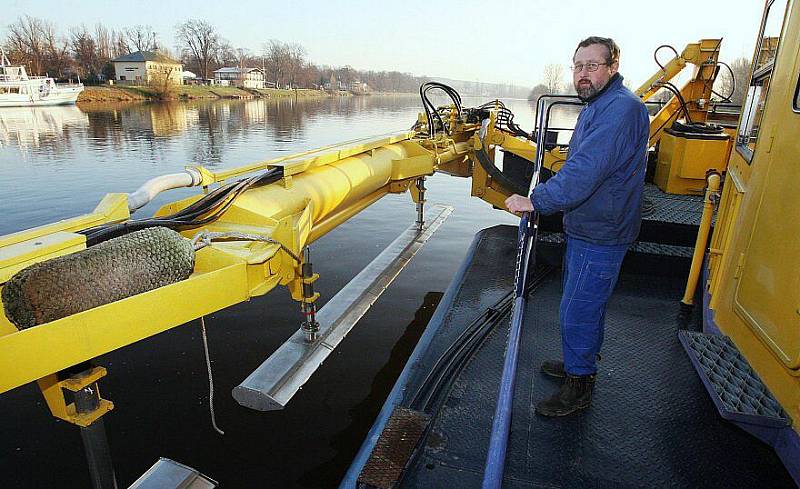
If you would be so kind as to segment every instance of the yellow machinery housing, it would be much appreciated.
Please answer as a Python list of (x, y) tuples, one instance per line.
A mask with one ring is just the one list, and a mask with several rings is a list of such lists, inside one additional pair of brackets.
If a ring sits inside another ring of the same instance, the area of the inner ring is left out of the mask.
[(654, 183), (665, 192), (673, 194), (692, 194), (701, 195), (704, 191), (707, 172), (712, 171), (722, 172), (726, 170), (731, 146), (731, 138), (727, 134), (707, 135), (686, 134), (666, 129), (660, 140), (654, 179)]
[(800, 48), (800, 2), (767, 2), (753, 60), (748, 90), (722, 193), (717, 219), (708, 254), (708, 280), (705, 285), (710, 297), (709, 303), (715, 325), (733, 341), (793, 420), (796, 432), (800, 419), (800, 222), (797, 218), (800, 207), (800, 195), (797, 191), (800, 171), (797, 161), (800, 150)]

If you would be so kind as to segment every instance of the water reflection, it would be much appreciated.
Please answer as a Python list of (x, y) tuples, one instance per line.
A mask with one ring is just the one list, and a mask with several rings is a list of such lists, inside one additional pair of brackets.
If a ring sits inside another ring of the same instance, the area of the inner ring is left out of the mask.
[(65, 145), (68, 145), (76, 128), (86, 128), (88, 121), (87, 115), (74, 106), (59, 106), (55, 107), (12, 107), (0, 109), (0, 148), (15, 146), (23, 149), (38, 148), (47, 151), (63, 150)]
[[(60, 107), (0, 109), (0, 193), (8, 198), (0, 199), (0, 215), (9, 217), (0, 220), (0, 234), (6, 233), (89, 212), (107, 192), (131, 192), (153, 176), (177, 171), (188, 165), (202, 165), (212, 169), (228, 168), (348, 140), (408, 129), (417, 118), (420, 103), (414, 95), (393, 96), (301, 98), (197, 101), (160, 103), (118, 104)], [(515, 113), (517, 122), (528, 130), (532, 129), (533, 109), (526, 101), (506, 101)], [(153, 212), (163, 201), (158, 201), (141, 213)], [(465, 100), (465, 105), (478, 105), (486, 100)], [(169, 197), (174, 198), (183, 191), (173, 191)], [(37, 204), (23, 208), (22, 201)]]
[[(478, 229), (502, 222), (516, 224), (517, 219), (469, 196), (471, 182), (437, 174), (429, 179), (429, 199), (456, 205), (456, 211), (375, 306), (374, 314), (355, 330), (285, 412), (247, 413), (226, 394), (264, 358), (255, 346), (266, 341), (279, 345), (296, 327), (297, 309), (285, 292), (275, 292), (213, 315), (220, 322), (209, 330), (219, 391), (218, 412), (228, 434), (224, 439), (208, 428), (206, 366), (183, 339), (196, 338), (191, 327), (179, 328), (107, 355), (114, 372), (108, 379), (109, 398), (130, 410), (142, 399), (160, 398), (181, 412), (181, 423), (152, 410), (114, 414), (107, 425), (121, 483), (130, 484), (157, 456), (173, 456), (214, 476), (227, 486), (332, 487), (340, 479), (439, 299)], [(107, 192), (131, 192), (153, 176), (174, 172), (189, 164), (232, 167), (334, 143), (410, 128), (421, 108), (417, 97), (376, 97), (296, 100), (206, 101), (163, 104), (109, 105), (66, 109), (75, 116), (57, 124), (55, 116), (41, 116), (48, 124), (13, 116), (17, 123), (0, 125), (0, 235), (91, 211)], [(32, 384), (3, 395), (7, 424), (0, 424), (0, 432), (9, 433), (7, 446), (21, 447), (0, 464), (12, 478), (11, 486), (30, 485), (53, 487), (66, 477), (77, 486), (88, 486), (87, 470), (73, 432), (53, 433), (53, 421), (46, 410), (30, 408), (42, 398)], [(417, 217), (409, 196), (389, 195), (314, 243), (321, 292), (327, 300)], [(194, 188), (166, 192), (136, 214), (145, 217), (165, 203), (195, 192)], [(526, 130), (532, 129), (533, 111), (526, 101), (508, 101), (518, 121)], [(0, 111), (0, 117), (11, 121), (13, 112)], [(478, 105), (486, 100), (465, 100), (465, 105)], [(175, 370), (191, 374), (175, 377)]]

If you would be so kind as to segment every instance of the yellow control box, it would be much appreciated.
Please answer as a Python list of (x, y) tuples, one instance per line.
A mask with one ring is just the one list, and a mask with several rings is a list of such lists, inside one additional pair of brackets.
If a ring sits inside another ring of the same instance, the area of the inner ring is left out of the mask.
[(731, 138), (726, 134), (698, 134), (677, 132), (667, 129), (661, 138), (654, 181), (659, 188), (666, 193), (692, 195), (702, 195), (704, 190), (706, 173), (711, 170), (722, 172), (727, 168), (731, 147)]

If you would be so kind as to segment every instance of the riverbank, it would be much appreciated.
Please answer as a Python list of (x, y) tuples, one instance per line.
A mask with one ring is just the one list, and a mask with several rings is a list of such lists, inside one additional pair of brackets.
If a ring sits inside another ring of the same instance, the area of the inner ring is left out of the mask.
[(176, 87), (167, 94), (162, 94), (151, 86), (141, 86), (115, 85), (117, 86), (87, 86), (77, 99), (78, 104), (105, 102), (127, 102), (169, 100), (220, 99), (284, 98), (289, 97), (304, 98), (338, 96), (342, 95), (338, 93), (332, 94), (321, 90), (305, 89), (245, 89), (215, 85), (184, 85)]

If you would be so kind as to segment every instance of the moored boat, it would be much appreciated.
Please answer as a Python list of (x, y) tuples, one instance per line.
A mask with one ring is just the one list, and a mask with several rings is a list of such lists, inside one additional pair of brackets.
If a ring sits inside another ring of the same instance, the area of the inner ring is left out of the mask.
[(11, 66), (4, 52), (0, 51), (0, 107), (39, 106), (66, 105), (75, 104), (79, 95), (84, 88), (83, 83), (57, 84), (53, 78), (45, 76), (28, 76), (24, 66)]

